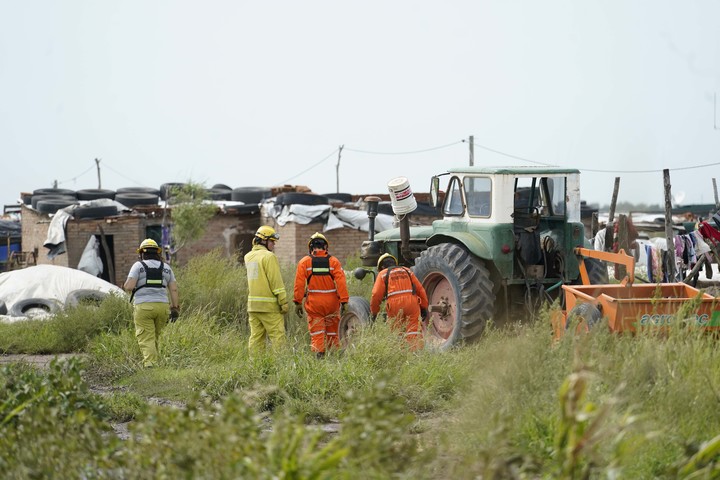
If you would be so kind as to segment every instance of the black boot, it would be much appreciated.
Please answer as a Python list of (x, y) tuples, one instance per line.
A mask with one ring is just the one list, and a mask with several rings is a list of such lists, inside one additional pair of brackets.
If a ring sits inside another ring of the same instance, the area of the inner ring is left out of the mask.
[(316, 352), (316, 358), (319, 359), (323, 359), (325, 356), (325, 352)]

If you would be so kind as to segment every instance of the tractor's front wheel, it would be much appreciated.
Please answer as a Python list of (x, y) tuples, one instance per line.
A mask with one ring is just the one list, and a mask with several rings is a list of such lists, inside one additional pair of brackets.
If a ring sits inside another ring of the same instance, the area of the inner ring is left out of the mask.
[(427, 345), (442, 350), (446, 350), (461, 342), (468, 342), (478, 338), (493, 315), (495, 302), (493, 291), (493, 283), (490, 279), (490, 275), (482, 260), (475, 257), (459, 244), (441, 244), (429, 248), (421, 253), (414, 266), (414, 272), (422, 284), (428, 296), (430, 306), (425, 339)]

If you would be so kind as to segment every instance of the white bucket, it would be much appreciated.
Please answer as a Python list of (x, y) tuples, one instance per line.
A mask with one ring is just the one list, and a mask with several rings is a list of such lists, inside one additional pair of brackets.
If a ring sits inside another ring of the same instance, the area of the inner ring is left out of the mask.
[(404, 215), (413, 211), (418, 207), (414, 196), (410, 188), (408, 179), (404, 177), (398, 177), (388, 181), (388, 188), (390, 195), (393, 211), (397, 215)]

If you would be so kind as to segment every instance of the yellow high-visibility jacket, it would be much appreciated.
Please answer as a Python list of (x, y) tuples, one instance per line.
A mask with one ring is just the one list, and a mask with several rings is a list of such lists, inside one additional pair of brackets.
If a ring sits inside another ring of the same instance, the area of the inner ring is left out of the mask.
[(281, 312), (281, 307), (288, 303), (285, 287), (283, 282), (277, 257), (263, 245), (257, 244), (244, 257), (248, 280), (248, 295), (247, 312)]

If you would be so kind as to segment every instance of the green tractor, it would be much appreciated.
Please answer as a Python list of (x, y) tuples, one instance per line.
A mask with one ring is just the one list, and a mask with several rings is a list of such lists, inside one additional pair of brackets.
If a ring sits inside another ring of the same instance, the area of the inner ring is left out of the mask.
[[(581, 217), (579, 170), (553, 167), (473, 167), (451, 168), (445, 173), (432, 177), (430, 192), (433, 206), (440, 208), (442, 219), (435, 220), (431, 226), (409, 226), (408, 215), (398, 216), (399, 227), (372, 235), (361, 247), (361, 257), (364, 267), (375, 267), (380, 254), (392, 253), (402, 265), (410, 266), (425, 288), (430, 302), (430, 312), (426, 327), (426, 342), (442, 350), (479, 338), (488, 322), (514, 321), (534, 316), (541, 303), (555, 300), (562, 292), (562, 284), (580, 283), (579, 262), (585, 261), (591, 284), (608, 283), (607, 268), (597, 259), (577, 257), (575, 247), (589, 247)], [(378, 204), (368, 201), (368, 213), (372, 220)], [(444, 196), (439, 188), (442, 175), (448, 178)], [(361, 279), (367, 271), (358, 269), (354, 275)]]

